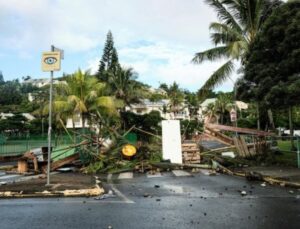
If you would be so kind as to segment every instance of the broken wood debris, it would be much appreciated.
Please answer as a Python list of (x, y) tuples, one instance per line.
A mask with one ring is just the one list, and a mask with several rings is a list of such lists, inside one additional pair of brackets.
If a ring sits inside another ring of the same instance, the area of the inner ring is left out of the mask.
[(273, 133), (262, 131), (254, 129), (244, 128), (230, 126), (214, 124), (209, 124), (209, 123), (204, 127), (211, 129), (221, 130), (225, 131), (229, 131), (234, 132), (247, 134), (261, 136), (270, 136), (274, 135)]
[(200, 150), (196, 142), (192, 142), (193, 141), (189, 142), (184, 142), (182, 145), (182, 151), (183, 163), (186, 164), (200, 164)]

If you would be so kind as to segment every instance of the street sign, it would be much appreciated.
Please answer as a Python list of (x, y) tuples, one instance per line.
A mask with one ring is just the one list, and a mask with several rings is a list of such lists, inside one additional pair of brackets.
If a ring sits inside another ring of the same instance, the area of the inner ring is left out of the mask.
[(46, 72), (53, 71), (59, 71), (61, 67), (61, 52), (57, 51), (55, 52), (44, 52), (42, 55), (42, 71)]
[(231, 122), (236, 122), (237, 120), (237, 114), (235, 110), (233, 109), (231, 109), (230, 114)]

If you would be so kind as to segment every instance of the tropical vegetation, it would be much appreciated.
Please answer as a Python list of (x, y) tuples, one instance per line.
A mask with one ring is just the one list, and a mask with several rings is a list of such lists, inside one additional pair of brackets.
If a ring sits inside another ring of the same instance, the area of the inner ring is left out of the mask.
[(281, 3), (280, 1), (264, 0), (206, 0), (207, 4), (213, 8), (216, 11), (219, 21), (210, 23), (210, 32), (211, 41), (216, 46), (207, 50), (196, 53), (192, 61), (197, 64), (200, 64), (205, 61), (218, 61), (226, 60), (209, 78), (204, 84), (199, 91), (199, 96), (206, 96), (209, 92), (209, 90), (213, 89), (228, 79), (233, 72), (238, 61), (242, 67), (247, 63), (246, 57), (249, 52), (249, 48), (255, 40), (256, 37), (259, 33), (265, 21), (275, 7), (276, 8)]

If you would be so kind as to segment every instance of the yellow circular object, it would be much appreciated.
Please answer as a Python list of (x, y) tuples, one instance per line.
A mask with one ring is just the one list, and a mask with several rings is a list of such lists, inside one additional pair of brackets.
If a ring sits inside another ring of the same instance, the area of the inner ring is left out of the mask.
[(122, 153), (125, 157), (126, 156), (130, 157), (135, 155), (136, 153), (136, 148), (132, 145), (129, 144), (125, 145), (122, 149)]

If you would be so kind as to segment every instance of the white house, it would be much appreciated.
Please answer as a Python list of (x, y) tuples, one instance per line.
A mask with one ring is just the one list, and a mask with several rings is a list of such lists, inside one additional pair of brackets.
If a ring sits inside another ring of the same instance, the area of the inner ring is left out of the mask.
[[(46, 78), (42, 79), (31, 79), (25, 80), (21, 83), (26, 84), (31, 84), (36, 87), (40, 88), (50, 84), (50, 78), (48, 79), (49, 78), (44, 79)], [(54, 78), (53, 83), (54, 84), (58, 84), (62, 82), (66, 82), (64, 81), (62, 81), (56, 80)]]
[(141, 114), (141, 115), (150, 113), (152, 111), (158, 111), (160, 114), (162, 118), (167, 119), (182, 119), (180, 120), (190, 119), (189, 109), (183, 105), (179, 107), (178, 112), (170, 112), (169, 110), (170, 104), (170, 100), (168, 99), (164, 99), (157, 101), (153, 102), (148, 99), (142, 99), (140, 103), (136, 104), (132, 104), (129, 108), (129, 106), (126, 107), (126, 111), (130, 111), (136, 114)]
[(215, 104), (215, 103), (217, 99), (215, 98), (210, 98), (208, 99), (207, 99), (203, 102), (201, 103), (197, 113), (198, 120), (203, 121), (205, 120), (205, 111), (206, 111), (208, 106), (210, 105), (208, 104)]
[[(217, 98), (210, 98), (201, 103), (199, 108), (198, 111), (198, 119), (202, 121), (205, 121), (206, 117), (205, 112), (206, 111), (209, 104), (215, 104), (217, 100)], [(244, 102), (240, 101), (236, 101), (235, 103), (239, 111), (240, 110), (247, 110), (248, 108), (248, 104)], [(216, 117), (217, 119), (219, 118), (217, 117)]]
[[(82, 119), (80, 114), (77, 114), (73, 116), (73, 120), (72, 118), (68, 118), (66, 122), (66, 128), (83, 128), (83, 119)], [(84, 124), (85, 127), (89, 127), (89, 124), (87, 120), (85, 120)], [(73, 123), (74, 121), (74, 125), (73, 127)]]

